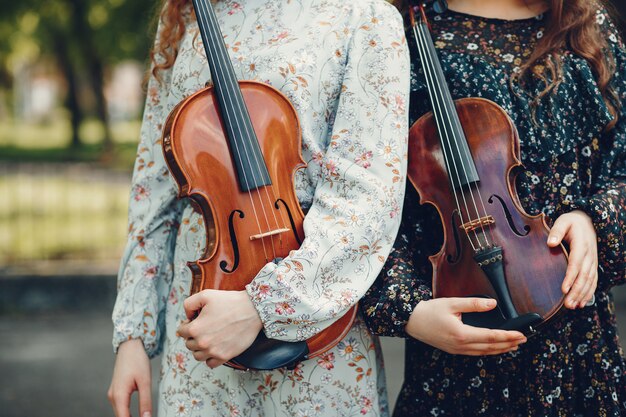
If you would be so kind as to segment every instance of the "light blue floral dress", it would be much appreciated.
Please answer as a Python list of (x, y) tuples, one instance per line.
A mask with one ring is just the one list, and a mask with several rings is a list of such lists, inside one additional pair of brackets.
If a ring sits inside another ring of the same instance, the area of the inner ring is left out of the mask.
[[(267, 264), (247, 288), (269, 337), (290, 341), (303, 340), (332, 324), (364, 294), (383, 266), (398, 229), (405, 184), (409, 79), (409, 61), (401, 18), (395, 9), (383, 0), (326, 0), (310, 1), (243, 0), (218, 2), (215, 7), (238, 78), (264, 81), (281, 90), (297, 108), (302, 130), (302, 153), (309, 166), (296, 175), (296, 191), (302, 207), (308, 211), (304, 225), (305, 237), (302, 247), (278, 264)], [(151, 357), (163, 350), (158, 408), (161, 416), (376, 416), (388, 414), (382, 367), (377, 340), (369, 334), (359, 318), (341, 343), (320, 357), (300, 363), (295, 369), (260, 372), (236, 371), (223, 366), (213, 370), (194, 360), (175, 330), (185, 318), (182, 302), (190, 293), (190, 272), (185, 263), (199, 258), (204, 250), (205, 232), (202, 219), (186, 201), (176, 200), (177, 189), (168, 171), (161, 150), (161, 130), (168, 112), (181, 100), (204, 86), (211, 77), (194, 17), (187, 13), (186, 29), (174, 67), (160, 72), (161, 84), (154, 77), (149, 81), (147, 101), (131, 192), (128, 243), (119, 272), (118, 295), (113, 314), (115, 348), (127, 339), (140, 338)]]

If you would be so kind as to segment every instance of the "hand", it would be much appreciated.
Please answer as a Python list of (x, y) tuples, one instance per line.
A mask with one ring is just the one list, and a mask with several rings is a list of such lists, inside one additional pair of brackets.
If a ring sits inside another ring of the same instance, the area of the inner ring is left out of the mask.
[(597, 286), (598, 276), (598, 261), (596, 232), (591, 219), (586, 213), (577, 210), (560, 216), (555, 222), (548, 237), (548, 247), (557, 247), (564, 239), (570, 246), (568, 266), (561, 290), (566, 294), (565, 307), (572, 309), (584, 307), (593, 297)]
[(115, 417), (130, 417), (130, 398), (133, 392), (138, 390), (139, 394), (139, 408), (141, 417), (150, 417), (152, 409), (151, 392), (151, 373), (150, 362), (143, 345), (142, 341), (138, 339), (134, 339), (122, 343), (119, 348), (115, 363), (111, 384), (107, 394), (115, 413)]
[(462, 313), (491, 311), (498, 304), (492, 299), (470, 298), (440, 298), (418, 303), (410, 317), (406, 330), (409, 335), (427, 344), (451, 354), (459, 354), (472, 356), (495, 355), (517, 350), (519, 345), (526, 342), (526, 338), (521, 332), (479, 328), (463, 324), (461, 320)]
[(246, 291), (234, 291), (204, 290), (186, 299), (184, 303), (185, 310), (188, 320), (178, 328), (178, 334), (186, 340), (186, 347), (192, 352), (195, 359), (199, 361), (205, 361), (209, 367), (214, 368), (221, 365), (245, 351), (254, 341), (263, 326), (259, 316)]

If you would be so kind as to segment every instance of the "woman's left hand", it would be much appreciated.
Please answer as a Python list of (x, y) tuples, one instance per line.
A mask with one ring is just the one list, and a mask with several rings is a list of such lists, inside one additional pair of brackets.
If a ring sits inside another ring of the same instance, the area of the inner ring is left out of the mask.
[(568, 242), (570, 251), (568, 266), (561, 290), (566, 294), (565, 306), (571, 309), (582, 308), (592, 299), (597, 286), (598, 276), (598, 261), (596, 232), (591, 219), (587, 214), (580, 210), (576, 210), (562, 215), (555, 221), (548, 238), (548, 247), (556, 247), (563, 241)]
[(186, 347), (192, 352), (195, 359), (199, 361), (205, 361), (209, 367), (216, 368), (245, 351), (254, 341), (263, 326), (259, 316), (246, 291), (204, 290), (191, 296), (184, 301), (184, 307), (188, 320), (178, 327), (178, 334), (186, 340)]

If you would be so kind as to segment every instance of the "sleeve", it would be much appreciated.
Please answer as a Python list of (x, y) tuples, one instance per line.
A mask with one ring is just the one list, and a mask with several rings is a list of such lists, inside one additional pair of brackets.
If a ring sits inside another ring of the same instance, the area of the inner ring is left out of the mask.
[(613, 86), (618, 106), (618, 119), (614, 128), (604, 133), (594, 145), (599, 148), (598, 156), (593, 168), (591, 193), (583, 198), (574, 201), (571, 208), (585, 211), (592, 219), (597, 233), (600, 276), (599, 277), (599, 288), (606, 290), (626, 282), (626, 118), (626, 48), (616, 28), (610, 20), (604, 10), (599, 10), (597, 17), (604, 33), (607, 33), (607, 41), (611, 50), (615, 64), (615, 74)]
[(441, 223), (433, 206), (419, 206), (419, 195), (412, 186), (408, 184), (400, 229), (392, 251), (381, 273), (363, 299), (360, 306), (365, 321), (371, 333), (383, 336), (403, 337), (408, 338), (405, 327), (417, 303), (432, 299), (432, 267), (428, 255), (436, 252), (441, 243)]
[(389, 252), (398, 230), (406, 177), (407, 131), (407, 110), (409, 87), (409, 69), (408, 56), (401, 18), (393, 6), (380, 2), (371, 16), (357, 25), (350, 41), (343, 82), (328, 147), (322, 161), (323, 175), (317, 182), (312, 204), (304, 221), (305, 238), (301, 247), (277, 265), (267, 264), (246, 288), (262, 320), (267, 337), (289, 341), (304, 340), (326, 328), (348, 311), (364, 294), (379, 273)]
[[(127, 245), (123, 255), (118, 275), (117, 297), (112, 316), (114, 328), (113, 337), (113, 345), (116, 352), (122, 342), (131, 339), (141, 339), (149, 356), (153, 357), (160, 352), (163, 323), (163, 315), (167, 291), (172, 279), (172, 263), (174, 243), (178, 226), (177, 220), (181, 213), (180, 203), (176, 200), (177, 188), (170, 176), (161, 149), (161, 138), (162, 128), (169, 111), (167, 99), (171, 78), (171, 68), (159, 72), (159, 80), (151, 74), (148, 84), (147, 96), (140, 135), (140, 141), (133, 174), (129, 205), (129, 224)], [(160, 27), (157, 31), (157, 43), (160, 35)]]

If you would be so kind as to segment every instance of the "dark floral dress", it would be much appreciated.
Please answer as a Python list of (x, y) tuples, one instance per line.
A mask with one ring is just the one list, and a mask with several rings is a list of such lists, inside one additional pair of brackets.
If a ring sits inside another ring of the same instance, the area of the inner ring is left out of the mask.
[[(438, 251), (442, 241), (440, 219), (431, 205), (419, 206), (417, 193), (408, 186), (402, 225), (395, 247), (382, 273), (361, 304), (370, 330), (379, 335), (407, 337), (405, 379), (394, 416), (626, 416), (626, 369), (618, 338), (610, 287), (625, 283), (626, 229), (626, 51), (616, 29), (603, 10), (598, 10), (597, 22), (605, 34), (617, 68), (613, 86), (622, 104), (620, 119), (613, 131), (604, 132), (611, 115), (595, 82), (591, 69), (585, 60), (569, 51), (562, 53), (562, 81), (555, 92), (531, 110), (535, 95), (545, 87), (537, 76), (522, 85), (510, 80), (543, 35), (545, 20), (542, 16), (532, 19), (510, 21), (483, 18), (450, 11), (430, 17), (435, 42), (454, 98), (483, 97), (496, 102), (506, 110), (519, 130), (525, 171), (518, 176), (517, 187), (522, 204), (529, 214), (545, 213), (551, 223), (561, 214), (577, 209), (585, 211), (593, 220), (597, 232), (600, 270), (598, 288), (593, 306), (567, 312), (550, 326), (520, 347), (519, 351), (503, 355), (480, 358), (447, 354), (406, 336), (404, 327), (416, 304), (431, 297), (431, 266), (427, 258)], [(430, 110), (424, 76), (414, 47), (412, 54), (414, 66), (411, 103), (411, 123)]]

